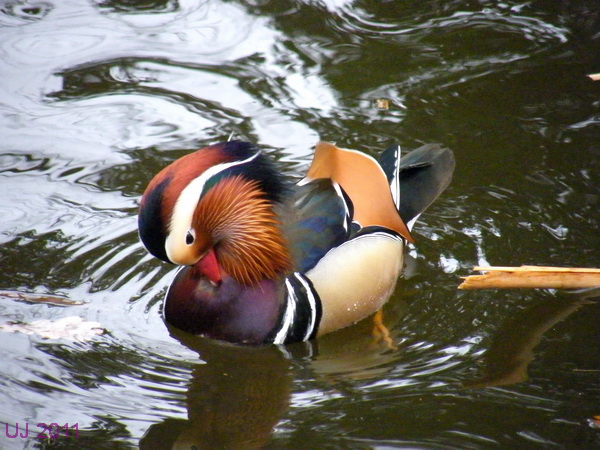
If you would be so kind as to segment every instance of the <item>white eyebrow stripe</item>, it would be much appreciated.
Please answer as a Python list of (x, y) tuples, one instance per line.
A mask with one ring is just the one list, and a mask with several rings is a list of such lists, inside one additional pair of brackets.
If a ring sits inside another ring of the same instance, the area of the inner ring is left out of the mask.
[(169, 260), (174, 261), (171, 257), (179, 246), (185, 242), (185, 238), (187, 231), (191, 228), (193, 215), (202, 192), (206, 183), (210, 178), (227, 169), (250, 162), (259, 156), (260, 151), (245, 160), (238, 160), (227, 163), (218, 164), (211, 167), (190, 182), (181, 192), (174, 206), (171, 218), (168, 227), (168, 235), (165, 244), (165, 249)]

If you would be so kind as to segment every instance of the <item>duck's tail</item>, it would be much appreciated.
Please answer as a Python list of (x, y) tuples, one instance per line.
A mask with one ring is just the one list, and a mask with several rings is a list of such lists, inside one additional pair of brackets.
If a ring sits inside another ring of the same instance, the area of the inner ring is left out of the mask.
[(455, 165), (455, 159), (452, 151), (437, 144), (426, 144), (402, 157), (400, 153), (400, 147), (395, 144), (383, 151), (379, 158), (379, 162), (387, 177), (395, 204), (403, 221), (411, 229), (420, 214), (444, 191), (451, 181)]

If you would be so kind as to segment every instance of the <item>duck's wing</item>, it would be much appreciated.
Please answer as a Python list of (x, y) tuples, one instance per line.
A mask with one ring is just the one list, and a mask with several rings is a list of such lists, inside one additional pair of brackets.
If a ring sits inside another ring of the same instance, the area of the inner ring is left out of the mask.
[(411, 228), (418, 216), (444, 191), (451, 181), (455, 165), (455, 159), (452, 151), (437, 144), (426, 144), (410, 152), (401, 158), (399, 145), (393, 145), (384, 151), (379, 158), (379, 162), (387, 178), (394, 201), (402, 219)]
[(394, 202), (386, 175), (379, 163), (373, 158), (363, 153), (352, 150), (341, 149), (328, 142), (319, 142), (316, 146), (314, 158), (304, 181), (320, 178), (330, 178), (339, 184), (350, 198), (354, 206), (354, 215), (353, 220), (359, 223), (361, 227), (376, 226), (381, 226), (394, 231), (410, 242), (413, 241), (409, 231), (399, 214)]
[(296, 271), (303, 273), (313, 268), (326, 253), (333, 248), (340, 245), (348, 239), (353, 215), (353, 207), (352, 203), (341, 187), (330, 179), (326, 178), (321, 178), (296, 186), (293, 195), (293, 203), (284, 227)]

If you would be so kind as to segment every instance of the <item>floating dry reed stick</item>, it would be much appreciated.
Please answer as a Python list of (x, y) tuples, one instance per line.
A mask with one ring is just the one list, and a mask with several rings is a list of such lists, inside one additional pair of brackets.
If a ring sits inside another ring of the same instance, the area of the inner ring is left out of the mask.
[(516, 288), (538, 288), (571, 289), (587, 288), (600, 286), (600, 269), (592, 268), (572, 268), (537, 266), (505, 267), (492, 266), (488, 267), (477, 266), (472, 270), (486, 272), (482, 275), (473, 275), (465, 277), (461, 277), (464, 281), (457, 287), (461, 289), (480, 289), (501, 288), (505, 289)]

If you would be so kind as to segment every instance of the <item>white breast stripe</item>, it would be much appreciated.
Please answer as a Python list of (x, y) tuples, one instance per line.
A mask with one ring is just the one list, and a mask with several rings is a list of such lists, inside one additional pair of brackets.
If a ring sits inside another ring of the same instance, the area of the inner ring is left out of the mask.
[(283, 317), (282, 325), (280, 329), (277, 333), (272, 343), (279, 344), (283, 344), (286, 338), (293, 323), (295, 317), (295, 313), (297, 300), (293, 287), (287, 278), (285, 282), (288, 294), (286, 298), (287, 299), (286, 308)]
[(315, 297), (310, 286), (306, 281), (299, 273), (295, 272), (294, 275), (297, 280), (301, 283), (305, 290), (307, 298), (309, 303), (311, 314), (310, 322), (306, 332), (303, 338), (303, 342), (309, 339), (316, 325), (317, 306)]
[(207, 181), (213, 176), (231, 167), (244, 164), (249, 162), (256, 158), (261, 152), (258, 152), (245, 160), (219, 164), (211, 167), (189, 183), (182, 191), (175, 204), (169, 225), (169, 230), (165, 245), (166, 252), (169, 260), (173, 261), (172, 256), (178, 247), (184, 243), (186, 234), (191, 227), (193, 215), (201, 193)]

